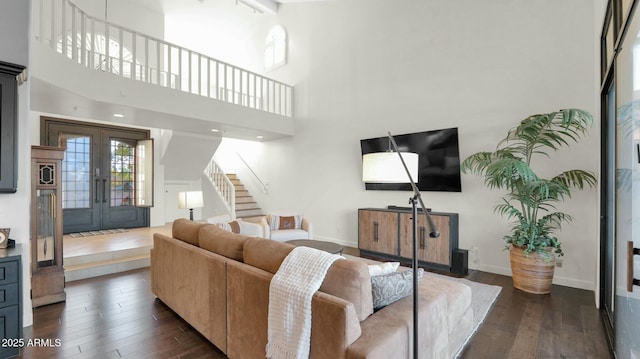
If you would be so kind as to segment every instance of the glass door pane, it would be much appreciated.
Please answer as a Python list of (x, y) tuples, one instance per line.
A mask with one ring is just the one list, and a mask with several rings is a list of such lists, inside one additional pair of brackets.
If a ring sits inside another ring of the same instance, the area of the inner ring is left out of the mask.
[(140, 140), (148, 139), (148, 132), (140, 130), (51, 119), (46, 118), (44, 122), (45, 132), (43, 138), (48, 145), (65, 147), (62, 176), (63, 191), (62, 196), (64, 216), (63, 231), (69, 233), (104, 230), (108, 229), (144, 227), (149, 225), (149, 209), (136, 207), (135, 193), (136, 146)]
[(90, 208), (90, 195), (91, 173), (90, 157), (91, 141), (91, 137), (82, 135), (62, 134), (61, 137), (66, 143), (66, 147), (64, 159), (62, 162), (62, 183), (63, 209), (69, 209)]
[[(617, 109), (616, 132), (616, 188), (615, 205), (616, 221), (615, 233), (616, 239), (615, 312), (615, 350), (618, 358), (640, 358), (640, 286), (634, 286), (630, 292), (627, 287), (627, 279), (634, 275), (633, 270), (628, 270), (628, 254), (627, 245), (630, 241), (634, 247), (640, 247), (640, 39), (640, 15), (636, 12), (622, 45), (622, 49), (616, 59), (616, 99)], [(640, 263), (636, 255), (636, 278), (640, 273)]]
[(111, 197), (111, 207), (128, 206), (133, 206), (135, 202), (134, 197), (135, 173), (135, 146), (124, 142), (120, 140), (111, 139), (110, 143), (111, 171), (110, 181)]
[(135, 207), (135, 189), (136, 146), (138, 140), (145, 137), (136, 138), (137, 134), (118, 129), (103, 129), (101, 133), (102, 165), (103, 178), (106, 184), (106, 196), (101, 204), (101, 217), (102, 229), (131, 228), (148, 226), (148, 209)]

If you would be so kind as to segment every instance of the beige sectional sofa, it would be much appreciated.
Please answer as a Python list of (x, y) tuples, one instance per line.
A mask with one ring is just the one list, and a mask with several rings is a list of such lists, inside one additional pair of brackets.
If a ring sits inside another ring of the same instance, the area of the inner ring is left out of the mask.
[[(264, 358), (267, 335), (269, 283), (282, 261), (294, 247), (288, 244), (261, 238), (253, 238), (230, 233), (214, 225), (197, 223), (181, 219), (173, 223), (172, 237), (154, 234), (154, 246), (151, 252), (151, 268), (152, 290), (155, 295), (190, 324), (230, 358)], [(345, 259), (336, 261), (330, 268), (320, 289), (314, 296), (312, 302), (311, 358), (410, 358), (412, 346), (412, 297), (406, 297), (373, 313), (371, 285), (367, 262), (359, 260)], [(471, 290), (466, 285), (425, 275), (419, 286), (420, 358), (449, 358), (454, 356), (472, 330)]]

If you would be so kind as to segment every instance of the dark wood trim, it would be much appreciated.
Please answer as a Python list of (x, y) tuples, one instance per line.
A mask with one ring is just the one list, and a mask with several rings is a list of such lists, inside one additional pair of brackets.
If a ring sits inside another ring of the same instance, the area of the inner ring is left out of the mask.
[[(55, 133), (61, 127), (70, 128), (71, 130), (65, 130), (65, 133), (71, 133), (82, 134), (93, 131), (96, 133), (96, 136), (102, 136), (102, 133), (114, 134), (115, 137), (131, 141), (146, 140), (151, 139), (151, 131), (147, 129), (112, 125), (87, 121), (80, 121), (53, 117), (45, 116), (40, 116), (40, 143), (44, 146), (63, 146), (60, 144), (51, 142), (59, 142), (58, 138), (50, 135)], [(122, 226), (130, 229), (132, 226), (139, 227), (150, 227), (150, 206), (135, 207), (142, 211), (140, 221)], [(87, 229), (81, 226), (87, 223), (76, 224), (72, 221), (64, 223), (64, 233), (81, 231), (102, 229), (103, 227)], [(99, 216), (95, 213), (92, 214), (94, 220)], [(78, 218), (71, 216), (67, 218)], [(92, 222), (94, 224), (98, 222)]]
[(40, 144), (44, 146), (53, 144), (47, 144), (47, 138), (50, 126), (57, 124), (73, 125), (75, 126), (87, 128), (95, 128), (133, 132), (143, 134), (146, 139), (150, 138), (150, 130), (148, 130), (130, 127), (111, 125), (93, 122), (81, 121), (45, 116), (41, 116), (40, 127)]
[(9, 75), (16, 76), (22, 72), (26, 67), (21, 65), (0, 61), (0, 74), (5, 74)]

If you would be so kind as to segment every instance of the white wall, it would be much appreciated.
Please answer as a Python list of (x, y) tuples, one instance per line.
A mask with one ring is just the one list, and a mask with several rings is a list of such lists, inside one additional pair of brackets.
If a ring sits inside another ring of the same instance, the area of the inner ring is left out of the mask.
[[(459, 127), (461, 156), (493, 148), (509, 129), (530, 114), (575, 107), (590, 111), (597, 117), (590, 137), (570, 150), (561, 151), (555, 161), (546, 164), (545, 174), (558, 173), (571, 166), (597, 172), (599, 167), (599, 133), (597, 105), (598, 80), (595, 72), (594, 3), (579, 0), (555, 1), (436, 1), (424, 2), (410, 1), (355, 0), (349, 1), (281, 5), (278, 18), (266, 18), (262, 25), (264, 34), (276, 20), (286, 27), (290, 36), (289, 64), (273, 73), (296, 85), (296, 137), (264, 143), (264, 156), (250, 164), (271, 183), (268, 195), (254, 194), (261, 206), (268, 210), (295, 209), (311, 217), (317, 237), (357, 246), (357, 208), (407, 204), (409, 193), (364, 191), (361, 179), (359, 139), (383, 136), (388, 131), (398, 134), (452, 127)], [(504, 220), (491, 210), (499, 201), (499, 192), (486, 190), (481, 180), (469, 175), (462, 175), (462, 193), (424, 192), (423, 199), (436, 211), (460, 213), (460, 248), (479, 247), (477, 262), (470, 258), (470, 265), (481, 270), (510, 274), (508, 257), (501, 239), (509, 228)], [(557, 268), (555, 283), (590, 289), (595, 288), (598, 230), (598, 190), (589, 190), (577, 194), (559, 209), (568, 211), (576, 219), (559, 233), (566, 253), (562, 268)]]
[(137, 1), (125, 0), (74, 0), (73, 2), (82, 10), (91, 16), (103, 20), (105, 19), (105, 5), (106, 7), (106, 17), (107, 21), (118, 25), (159, 39), (163, 39), (164, 33), (164, 15), (158, 11), (145, 6)]
[[(13, 194), (0, 194), (0, 227), (11, 227), (10, 237), (23, 245), (22, 265), (23, 291), (23, 326), (32, 326), (33, 318), (31, 309), (30, 290), (30, 161), (30, 127), (28, 118), (29, 106), (29, 81), (18, 87), (18, 136), (17, 140), (18, 156), (18, 175), (17, 192)], [(31, 1), (19, 0), (10, 0), (2, 2), (2, 11), (0, 11), (0, 46), (1, 52), (0, 61), (14, 63), (29, 67), (29, 53), (30, 7)]]
[[(255, 14), (243, 4), (236, 5), (235, 1), (205, 1), (197, 3), (184, 3), (182, 7), (175, 3), (173, 8), (166, 10), (165, 19), (165, 40), (224, 62), (252, 71), (260, 73), (263, 68), (262, 54), (266, 31), (264, 34), (256, 33), (257, 26), (266, 19), (273, 16)], [(253, 42), (256, 37), (261, 39), (257, 42)]]

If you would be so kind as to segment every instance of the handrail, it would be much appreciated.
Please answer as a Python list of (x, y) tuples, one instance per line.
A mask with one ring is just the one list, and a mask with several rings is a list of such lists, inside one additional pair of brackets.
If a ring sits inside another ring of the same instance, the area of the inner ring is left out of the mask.
[(121, 77), (148, 83), (280, 115), (289, 117), (293, 117), (293, 87), (283, 83), (154, 37), (90, 16), (69, 0), (39, 0), (34, 6), (34, 31), (35, 39), (43, 43), (49, 42), (49, 46), (58, 53), (85, 67), (114, 74)]
[(212, 157), (204, 172), (218, 193), (222, 198), (226, 208), (230, 215), (231, 219), (236, 219), (235, 186), (217, 163)]
[(267, 187), (244, 159), (240, 154), (236, 152), (237, 155), (240, 159), (253, 175), (255, 177), (262, 187), (261, 190), (264, 194), (267, 194)]

